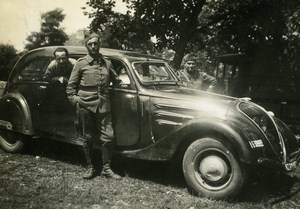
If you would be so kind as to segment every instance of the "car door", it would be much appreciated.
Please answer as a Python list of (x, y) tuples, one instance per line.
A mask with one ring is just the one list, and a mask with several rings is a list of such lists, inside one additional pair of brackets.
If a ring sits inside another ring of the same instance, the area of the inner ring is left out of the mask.
[(52, 137), (69, 139), (76, 135), (76, 132), (74, 122), (76, 118), (74, 109), (68, 101), (65, 90), (66, 85), (58, 82), (50, 82), (43, 80), (43, 75), (47, 68), (51, 60), (51, 57), (44, 56), (42, 57), (36, 57), (25, 62), (20, 68), (20, 72), (14, 79), (15, 86), (12, 87), (12, 91), (20, 92), (26, 100), (30, 108), (34, 129), (38, 135), (44, 135), (50, 138)]
[(116, 146), (127, 147), (135, 147), (138, 143), (140, 139), (139, 122), (139, 114), (138, 97), (137, 90), (134, 84), (133, 80), (131, 76), (128, 72), (128, 67), (121, 60), (111, 59), (113, 66), (123, 83), (123, 86), (113, 86), (110, 90), (111, 101), (112, 107), (113, 120), (113, 124), (115, 131), (116, 142)]
[(37, 126), (38, 130), (51, 135), (58, 137), (62, 137), (63, 140), (68, 140), (72, 139), (77, 138), (75, 123), (76, 119), (77, 119), (75, 109), (68, 100), (66, 93), (66, 83), (61, 83), (57, 81), (52, 81), (43, 84), (39, 86), (39, 90), (41, 94), (38, 110), (39, 118), (39, 122)]
[(46, 89), (46, 84), (41, 79), (43, 73), (46, 69), (52, 58), (42, 56), (40, 57), (38, 56), (33, 58), (29, 59), (24, 58), (18, 65), (16, 69), (12, 75), (10, 79), (12, 84), (9, 91), (13, 92), (17, 92), (21, 94), (24, 98), (26, 102), (29, 107), (33, 126), (35, 130), (40, 124), (40, 119), (39, 110), (41, 101), (44, 96), (44, 89)]

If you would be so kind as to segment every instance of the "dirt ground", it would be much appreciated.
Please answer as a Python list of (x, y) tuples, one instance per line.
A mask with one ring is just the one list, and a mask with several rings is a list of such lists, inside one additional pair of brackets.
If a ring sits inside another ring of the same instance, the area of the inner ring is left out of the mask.
[[(0, 209), (19, 208), (87, 208), (97, 209), (108, 208), (116, 209), (123, 208), (159, 208), (170, 209), (177, 208), (184, 209), (209, 208), (213, 209), (220, 208), (285, 208), (300, 208), (300, 168), (288, 175), (278, 174), (262, 178), (250, 185), (237, 201), (218, 201), (191, 195), (188, 191), (182, 176), (170, 170), (169, 164), (128, 159), (120, 157), (115, 157), (113, 167), (117, 173), (124, 177), (121, 181), (109, 180), (99, 176), (92, 180), (84, 180), (80, 177), (84, 171), (85, 162), (80, 147), (56, 142), (43, 141), (31, 143), (31, 148), (20, 154), (13, 154), (7, 153), (0, 149)], [(94, 159), (101, 159), (99, 152), (94, 151)]]

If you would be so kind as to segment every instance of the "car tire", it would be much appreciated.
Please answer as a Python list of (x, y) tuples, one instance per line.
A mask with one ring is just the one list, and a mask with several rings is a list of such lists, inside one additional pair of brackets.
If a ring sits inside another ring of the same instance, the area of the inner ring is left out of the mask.
[(18, 153), (18, 152), (22, 151), (23, 147), (24, 147), (24, 143), (23, 138), (21, 134), (18, 134), (10, 132), (4, 131), (0, 131), (0, 145), (2, 148), (4, 150), (8, 152), (14, 153)]
[(195, 141), (189, 145), (185, 152), (183, 160), (183, 170), (184, 176), (190, 190), (195, 194), (211, 198), (220, 199), (231, 199), (235, 197), (239, 194), (246, 184), (247, 176), (246, 178), (246, 173), (236, 159), (232, 151), (225, 146), (218, 140), (210, 138), (203, 138)]

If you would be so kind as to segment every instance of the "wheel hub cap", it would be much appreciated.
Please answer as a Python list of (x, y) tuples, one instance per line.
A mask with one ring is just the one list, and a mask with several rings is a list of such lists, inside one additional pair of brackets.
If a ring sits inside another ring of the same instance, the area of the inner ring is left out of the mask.
[(199, 168), (199, 170), (203, 179), (207, 181), (214, 182), (220, 181), (226, 177), (228, 173), (228, 168), (226, 162), (221, 158), (217, 156), (207, 156), (209, 157), (205, 157), (201, 162)]

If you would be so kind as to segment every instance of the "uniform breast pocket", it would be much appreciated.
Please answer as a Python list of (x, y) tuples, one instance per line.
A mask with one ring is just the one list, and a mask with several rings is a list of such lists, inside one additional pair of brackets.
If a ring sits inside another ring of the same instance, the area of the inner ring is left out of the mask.
[(100, 75), (98, 71), (99, 70), (89, 69), (87, 70), (85, 70), (83, 74), (83, 81), (84, 85), (90, 86), (94, 86), (98, 84), (100, 79)]

